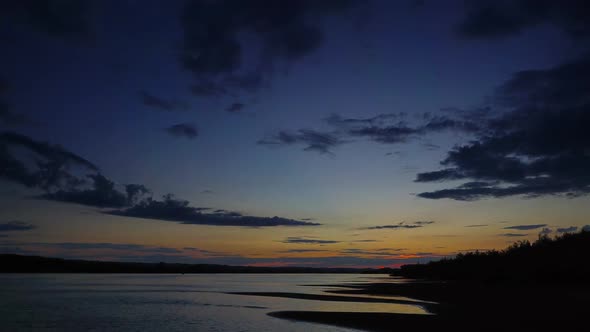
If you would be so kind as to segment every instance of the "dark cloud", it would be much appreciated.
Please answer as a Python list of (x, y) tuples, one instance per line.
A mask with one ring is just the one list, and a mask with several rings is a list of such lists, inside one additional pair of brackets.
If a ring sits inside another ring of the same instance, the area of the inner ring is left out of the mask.
[(205, 190), (201, 191), (201, 194), (214, 194), (214, 191), (210, 190)]
[(152, 94), (144, 90), (140, 90), (139, 95), (143, 104), (150, 107), (160, 110), (169, 111), (188, 110), (189, 106), (185, 103), (177, 101), (167, 100), (163, 99)]
[(198, 130), (194, 124), (188, 123), (181, 123), (179, 124), (173, 125), (165, 129), (166, 132), (172, 136), (188, 138), (189, 139), (193, 139), (199, 136)]
[(401, 121), (407, 117), (406, 113), (400, 112), (402, 113), (389, 113), (379, 114), (375, 116), (367, 118), (346, 118), (340, 115), (335, 113), (323, 119), (323, 121), (332, 126), (337, 127), (348, 128), (352, 126), (381, 126), (391, 121)]
[(533, 224), (531, 225), (518, 225), (505, 227), (502, 229), (526, 230), (529, 230), (541, 228), (547, 226), (547, 224)]
[(127, 204), (131, 206), (136, 204), (140, 202), (145, 196), (146, 195), (151, 194), (151, 192), (148, 188), (143, 185), (139, 184), (128, 184), (126, 185), (125, 186), (125, 190), (127, 197)]
[(87, 40), (91, 34), (91, 30), (89, 24), (89, 18), (91, 2), (89, 1), (65, 0), (9, 0), (0, 2), (0, 19), (5, 20), (10, 24), (18, 23), (28, 25), (39, 31), (46, 33), (51, 36), (59, 37), (72, 41), (79, 42)]
[(243, 215), (237, 212), (222, 210), (216, 210), (212, 212), (208, 212), (208, 208), (191, 207), (188, 201), (175, 199), (173, 195), (168, 194), (164, 196), (162, 201), (154, 200), (149, 198), (131, 207), (123, 209), (108, 211), (104, 213), (115, 215), (129, 217), (162, 220), (176, 222), (183, 224), (219, 226), (267, 227), (278, 226), (316, 226), (321, 224), (279, 217), (260, 217)]
[(216, 251), (206, 250), (201, 248), (191, 247), (185, 247), (181, 249), (190, 253), (197, 253), (204, 256), (209, 257), (222, 257), (231, 256), (231, 253)]
[[(138, 184), (128, 184), (123, 186), (123, 192), (117, 189), (115, 183), (98, 172), (99, 168), (89, 161), (59, 146), (37, 141), (20, 134), (6, 132), (0, 134), (0, 178), (21, 184), (31, 188), (41, 188), (46, 192), (36, 197), (42, 199), (73, 203), (99, 207), (122, 207), (135, 204), (150, 192), (145, 186)], [(92, 172), (83, 176), (76, 173), (83, 173)], [(87, 178), (91, 181), (89, 189)], [(30, 161), (31, 154), (35, 157)]]
[(145, 186), (136, 184), (129, 184), (125, 186), (125, 193), (117, 190), (114, 182), (99, 174), (87, 175), (93, 182), (92, 188), (88, 189), (81, 189), (59, 190), (41, 195), (40, 198), (44, 199), (92, 206), (104, 208), (108, 207), (113, 208), (117, 208), (132, 205), (140, 201), (142, 197), (150, 192)]
[(501, 236), (508, 237), (523, 237), (528, 236), (528, 234), (514, 233), (506, 233), (502, 234), (498, 234)]
[(226, 111), (232, 113), (238, 113), (242, 111), (245, 108), (246, 104), (237, 102), (232, 104), (226, 108)]
[(0, 232), (24, 231), (32, 230), (37, 228), (38, 227), (32, 224), (20, 221), (10, 221), (5, 223), (0, 223)]
[(287, 237), (283, 242), (282, 240), (283, 243), (298, 244), (332, 244), (339, 243), (342, 241), (328, 240), (323, 240), (314, 238), (306, 237)]
[[(408, 116), (404, 113), (389, 113), (381, 114), (368, 118), (346, 118), (334, 113), (322, 121), (331, 127), (331, 131), (319, 131), (308, 129), (301, 129), (295, 133), (280, 131), (274, 135), (259, 141), (258, 144), (280, 146), (301, 144), (307, 146), (304, 150), (324, 153), (329, 152), (333, 147), (352, 142), (356, 139), (363, 138), (382, 144), (394, 144), (405, 143), (432, 134), (445, 131), (460, 132), (474, 134), (482, 129), (469, 113), (455, 113), (445, 112), (450, 114), (435, 116), (426, 113), (418, 117), (418, 123), (409, 123), (403, 120)], [(424, 147), (429, 150), (440, 148), (433, 144), (425, 143)], [(395, 153), (388, 153), (385, 155), (401, 155), (400, 151)]]
[[(332, 115), (324, 120), (330, 125), (342, 128), (346, 134), (355, 137), (365, 137), (371, 140), (379, 143), (388, 144), (403, 143), (413, 139), (437, 132), (448, 131), (473, 133), (479, 131), (480, 128), (476, 121), (467, 117), (467, 114), (451, 113), (434, 116), (429, 113), (424, 113), (417, 117), (419, 123), (411, 124), (405, 120), (407, 114), (403, 113), (390, 113), (382, 114), (369, 118), (344, 118), (338, 115)], [(429, 149), (435, 146), (431, 144), (426, 146)]]
[(273, 146), (292, 145), (303, 145), (305, 151), (314, 151), (322, 154), (331, 153), (331, 150), (336, 147), (345, 143), (336, 133), (320, 132), (314, 130), (302, 129), (295, 133), (291, 133), (284, 131), (282, 131), (275, 135), (258, 141), (257, 143), (261, 145)]
[(432, 224), (435, 222), (433, 221), (417, 221), (415, 222), (401, 222), (397, 224), (385, 225), (375, 226), (364, 228), (361, 229), (365, 229), (370, 230), (389, 229), (407, 229), (420, 228), (425, 226), (426, 225)]
[[(315, 226), (321, 224), (313, 222), (297, 220), (279, 217), (260, 217), (243, 215), (239, 213), (220, 209), (213, 212), (207, 212), (209, 208), (190, 207), (188, 201), (174, 199), (173, 195), (165, 195), (162, 201), (154, 200), (150, 197), (145, 197), (151, 194), (150, 190), (141, 184), (132, 184), (122, 185), (122, 190), (118, 189), (116, 184), (100, 173), (90, 174), (85, 176), (93, 182), (89, 188), (82, 188), (87, 182), (68, 173), (66, 167), (70, 164), (82, 165), (87, 170), (98, 172), (98, 167), (86, 160), (60, 147), (33, 140), (25, 136), (13, 133), (0, 133), (0, 177), (31, 187), (40, 187), (47, 190), (44, 194), (37, 196), (41, 199), (72, 203), (104, 208), (119, 208), (118, 210), (104, 211), (108, 214), (131, 217), (165, 220), (188, 224), (223, 226), (267, 227), (274, 226)], [(18, 160), (9, 149), (15, 146), (20, 147), (47, 159), (47, 162), (37, 161), (37, 165), (40, 169), (35, 172), (29, 170), (24, 162)]]
[(288, 249), (290, 250), (279, 251), (279, 253), (300, 253), (317, 252), (324, 252), (328, 250), (314, 249)]
[(467, 225), (464, 227), (486, 227), (490, 225), (487, 224), (475, 224), (471, 225)]
[(569, 227), (561, 228), (557, 228), (556, 232), (557, 231), (559, 233), (572, 233), (577, 231), (578, 229), (578, 227), (576, 226), (571, 226)]
[(416, 182), (463, 180), (469, 181), (455, 188), (419, 193), (420, 197), (433, 199), (448, 198), (459, 200), (475, 200), (488, 197), (497, 198), (518, 195), (533, 197), (548, 195), (560, 195), (572, 197), (590, 194), (590, 175), (587, 171), (590, 167), (590, 132), (584, 124), (590, 123), (590, 98), (587, 92), (590, 88), (590, 59), (583, 58), (545, 70), (534, 70), (519, 72), (496, 90), (495, 98), (505, 111), (498, 116), (482, 122), (483, 130), (477, 133), (476, 139), (467, 144), (454, 148), (440, 164), (446, 168), (441, 170), (417, 174)]
[(396, 125), (382, 127), (376, 126), (368, 126), (350, 130), (349, 132), (351, 136), (360, 137), (366, 137), (375, 142), (388, 144), (397, 143), (403, 143), (416, 136), (419, 134), (419, 129), (408, 127), (404, 123), (400, 123)]
[(590, 24), (587, 19), (590, 15), (590, 9), (586, 1), (582, 0), (555, 1), (547, 0), (532, 1), (526, 0), (502, 0), (498, 1), (485, 0), (471, 2), (466, 16), (457, 27), (458, 34), (468, 38), (480, 38), (484, 39), (505, 37), (519, 33), (527, 28), (543, 24), (551, 24), (575, 38), (586, 37), (590, 34)]
[(180, 58), (183, 67), (193, 73), (197, 82), (192, 88), (193, 92), (201, 96), (206, 95), (212, 96), (243, 91), (253, 91), (269, 80), (276, 66), (295, 62), (317, 50), (323, 42), (323, 34), (320, 22), (328, 15), (338, 13), (350, 6), (353, 1), (341, 0), (322, 1), (302, 0), (277, 3), (271, 0), (257, 0), (245, 2), (228, 0), (224, 1), (191, 0), (186, 2), (181, 17), (181, 24), (183, 31), (182, 52)]
[[(0, 134), (0, 178), (1, 178), (33, 188), (40, 188), (47, 190), (69, 186), (79, 183), (81, 180), (73, 174), (74, 168), (80, 168), (84, 170), (96, 172), (99, 168), (87, 160), (59, 146), (43, 142), (37, 141), (29, 137), (19, 134), (11, 132), (4, 132)], [(31, 153), (35, 159), (31, 160)]]
[(399, 251), (403, 251), (406, 249), (386, 249), (370, 250), (355, 248), (348, 248), (340, 251), (341, 254), (350, 255), (357, 255), (380, 256), (390, 256), (399, 255)]

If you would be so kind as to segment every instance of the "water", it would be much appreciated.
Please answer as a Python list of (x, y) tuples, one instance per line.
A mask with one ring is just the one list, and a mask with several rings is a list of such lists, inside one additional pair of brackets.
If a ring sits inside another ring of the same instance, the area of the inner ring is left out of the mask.
[(330, 287), (310, 286), (320, 285), (383, 281), (385, 276), (337, 274), (207, 274), (185, 275), (109, 274), (9, 274), (0, 276), (0, 331), (7, 331), (256, 331), (349, 331), (353, 330), (317, 324), (289, 321), (267, 316), (269, 312), (287, 310), (426, 313), (420, 306), (384, 303), (340, 302), (226, 294), (226, 292), (281, 292), (319, 294)]

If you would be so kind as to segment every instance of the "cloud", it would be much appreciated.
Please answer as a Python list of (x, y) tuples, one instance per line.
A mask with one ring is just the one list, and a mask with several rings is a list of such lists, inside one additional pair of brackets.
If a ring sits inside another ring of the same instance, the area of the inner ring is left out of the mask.
[[(101, 207), (122, 207), (135, 204), (150, 192), (145, 186), (138, 184), (129, 184), (122, 186), (124, 191), (117, 190), (115, 183), (99, 173), (99, 168), (91, 162), (59, 146), (35, 140), (26, 136), (10, 132), (0, 133), (0, 178), (21, 184), (31, 188), (40, 188), (46, 191), (36, 198)], [(91, 188), (86, 188), (88, 183), (86, 178), (92, 182)], [(85, 173), (89, 171), (93, 173), (82, 176), (76, 173)], [(33, 155), (33, 161), (28, 160)]]
[(279, 251), (279, 253), (300, 253), (317, 252), (324, 252), (328, 250), (316, 249), (288, 249), (290, 250)]
[(0, 232), (24, 231), (32, 230), (37, 228), (38, 227), (32, 224), (20, 221), (10, 221), (5, 223), (0, 223)]
[(505, 227), (502, 229), (526, 230), (529, 230), (541, 228), (547, 226), (547, 224), (533, 224), (531, 225), (518, 225)]
[(163, 99), (152, 94), (144, 90), (140, 90), (139, 95), (143, 104), (150, 107), (160, 110), (169, 111), (186, 110), (189, 108), (188, 104), (182, 102)]
[(476, 227), (486, 227), (490, 225), (486, 224), (474, 224), (472, 225), (467, 225), (464, 227), (471, 227), (469, 228)]
[(554, 195), (577, 197), (590, 193), (590, 176), (586, 170), (590, 167), (590, 132), (584, 124), (590, 123), (590, 99), (587, 92), (590, 87), (590, 58), (583, 58), (544, 70), (531, 70), (518, 72), (496, 90), (494, 97), (503, 110), (498, 116), (482, 121), (483, 130), (477, 133), (475, 139), (469, 143), (452, 149), (441, 163), (445, 169), (417, 174), (415, 182), (425, 182), (463, 180), (468, 182), (457, 187), (421, 193), (419, 197), (434, 199), (446, 198), (470, 201), (489, 197), (496, 198), (519, 195), (527, 197)]
[[(364, 137), (376, 142), (384, 144), (389, 144), (404, 143), (410, 140), (430, 134), (445, 131), (449, 131), (473, 133), (481, 130), (476, 121), (458, 113), (433, 116), (429, 113), (425, 113), (417, 117), (419, 123), (411, 124), (405, 120), (407, 114), (403, 113), (385, 113), (369, 118), (344, 118), (340, 115), (334, 114), (324, 120), (329, 124), (341, 128), (346, 134), (355, 137)], [(425, 147), (431, 149), (435, 147), (433, 144), (426, 144)]]
[(363, 127), (356, 129), (352, 129), (349, 131), (350, 135), (360, 137), (366, 137), (376, 142), (388, 144), (397, 143), (401, 143), (408, 142), (406, 141), (419, 133), (419, 132), (416, 128), (412, 128), (401, 123), (397, 125), (383, 127), (373, 126)]
[(194, 124), (188, 123), (181, 123), (179, 124), (173, 125), (165, 129), (166, 132), (172, 136), (188, 138), (189, 139), (193, 139), (199, 136), (198, 130)]
[[(21, 184), (31, 188), (40, 188), (46, 190), (71, 186), (83, 181), (73, 174), (74, 168), (95, 172), (99, 168), (89, 161), (59, 146), (35, 140), (27, 136), (11, 132), (1, 132), (0, 137), (0, 178)], [(30, 156), (34, 157), (32, 162)]]
[(2, 1), (0, 4), (0, 18), (5, 19), (10, 24), (18, 23), (28, 25), (39, 31), (43, 32), (51, 36), (58, 37), (71, 41), (79, 42), (87, 40), (91, 34), (88, 18), (90, 10), (91, 3), (87, 1), (65, 0), (58, 1), (46, 0), (20, 0), (18, 1)]
[[(421, 138), (428, 135), (445, 131), (460, 132), (474, 134), (481, 129), (477, 123), (478, 119), (472, 119), (464, 113), (455, 113), (446, 115), (434, 116), (427, 112), (418, 117), (417, 123), (410, 123), (403, 120), (408, 116), (403, 113), (389, 113), (379, 114), (369, 118), (346, 118), (334, 113), (322, 121), (332, 128), (328, 131), (320, 131), (309, 129), (300, 129), (296, 132), (282, 131), (259, 141), (258, 144), (273, 146), (304, 145), (306, 151), (314, 151), (322, 153), (330, 152), (332, 148), (346, 143), (350, 143), (360, 138), (364, 138), (380, 144), (397, 144), (404, 143)], [(422, 144), (428, 150), (438, 149), (434, 144)], [(401, 154), (397, 153), (387, 153), (386, 155)]]
[(227, 110), (225, 111), (232, 113), (237, 113), (242, 112), (246, 105), (243, 103), (235, 102), (237, 103), (233, 103), (225, 109)]
[(113, 208), (123, 207), (132, 205), (140, 201), (143, 196), (150, 193), (149, 189), (142, 185), (134, 184), (125, 185), (125, 194), (115, 188), (115, 183), (100, 174), (87, 175), (93, 182), (92, 188), (88, 189), (81, 189), (59, 190), (55, 192), (42, 194), (39, 198), (49, 200), (79, 204), (104, 208), (108, 207)]
[(523, 237), (528, 236), (528, 234), (514, 233), (506, 233), (502, 234), (499, 234), (499, 236), (510, 237)]
[(467, 14), (457, 26), (457, 32), (463, 37), (475, 39), (489, 39), (505, 37), (520, 33), (527, 28), (544, 24), (551, 24), (573, 37), (586, 37), (590, 35), (590, 24), (586, 18), (590, 16), (590, 10), (585, 2), (576, 0), (559, 2), (551, 1), (529, 1), (525, 0), (493, 1), (484, 0), (470, 3)]
[[(115, 210), (103, 211), (107, 214), (130, 217), (165, 220), (188, 224), (223, 226), (267, 227), (274, 226), (316, 226), (320, 223), (277, 217), (262, 217), (243, 215), (237, 212), (222, 210), (207, 213), (207, 208), (190, 207), (187, 201), (173, 199), (173, 195), (165, 195), (163, 201), (158, 201), (146, 196), (151, 194), (150, 190), (141, 184), (128, 184), (120, 186), (122, 190), (118, 189), (115, 183), (99, 173), (86, 175), (92, 182), (91, 188), (82, 188), (87, 182), (67, 172), (66, 166), (70, 164), (82, 165), (86, 170), (98, 172), (98, 167), (86, 160), (60, 147), (33, 140), (28, 137), (13, 133), (0, 133), (0, 177), (31, 187), (39, 187), (46, 189), (45, 193), (36, 197), (41, 199), (72, 203), (104, 208), (119, 208)], [(8, 148), (16, 146), (25, 149), (47, 159), (47, 162), (37, 161), (38, 171), (33, 172), (28, 169), (24, 162), (18, 160)]]
[(380, 256), (392, 256), (399, 255), (399, 252), (402, 251), (407, 250), (402, 248), (396, 249), (391, 249), (387, 248), (374, 250), (370, 250), (355, 248), (348, 248), (340, 251), (341, 254), (350, 255), (357, 255)]
[(578, 227), (576, 226), (571, 226), (569, 227), (561, 228), (557, 228), (556, 232), (557, 231), (559, 233), (572, 233), (577, 231), (578, 229)]
[(328, 240), (323, 240), (314, 238), (304, 237), (287, 237), (283, 242), (282, 240), (283, 243), (298, 244), (332, 244), (339, 243), (342, 241)]
[(334, 113), (323, 119), (323, 121), (332, 126), (336, 127), (347, 128), (359, 126), (382, 126), (392, 121), (401, 121), (407, 117), (407, 113), (401, 112), (399, 113), (388, 113), (378, 114), (374, 116), (367, 118), (346, 118), (339, 114)]
[(364, 229), (369, 230), (390, 229), (407, 229), (420, 228), (425, 226), (426, 225), (432, 224), (435, 222), (433, 221), (418, 221), (414, 222), (410, 222), (410, 223), (405, 222), (401, 222), (397, 224), (385, 225), (374, 226), (365, 228), (361, 228)]
[(212, 212), (208, 212), (208, 208), (191, 207), (188, 201), (175, 199), (173, 195), (169, 194), (164, 196), (162, 201), (154, 200), (149, 198), (129, 208), (107, 211), (103, 213), (114, 215), (129, 217), (160, 220), (176, 222), (183, 224), (200, 225), (223, 226), (262, 227), (285, 226), (316, 226), (321, 224), (279, 217), (262, 217), (243, 215), (241, 213), (223, 210), (216, 210)]
[(327, 16), (338, 13), (351, 6), (354, 1), (291, 1), (278, 5), (272, 1), (265, 0), (243, 1), (221, 1), (191, 0), (186, 2), (181, 15), (181, 25), (183, 33), (182, 52), (179, 59), (183, 67), (194, 75), (196, 82), (192, 89), (198, 95), (214, 96), (256, 90), (270, 79), (277, 65), (288, 65), (298, 61), (317, 50), (323, 43), (322, 21)]
[(321, 132), (308, 129), (302, 129), (293, 134), (286, 131), (281, 131), (275, 135), (258, 141), (257, 143), (261, 145), (271, 146), (292, 145), (303, 145), (305, 151), (314, 151), (323, 154), (329, 154), (333, 148), (346, 143), (335, 133)]

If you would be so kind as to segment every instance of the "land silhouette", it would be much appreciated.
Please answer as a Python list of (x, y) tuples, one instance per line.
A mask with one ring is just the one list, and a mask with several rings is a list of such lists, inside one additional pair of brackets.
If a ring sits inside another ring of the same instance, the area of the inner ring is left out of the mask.
[(578, 233), (565, 233), (552, 238), (547, 235), (540, 235), (538, 239), (532, 243), (527, 240), (516, 242), (503, 250), (494, 250), (460, 253), (453, 258), (430, 262), (426, 264), (409, 264), (393, 271), (393, 275), (409, 278), (415, 278), (437, 280), (445, 280), (495, 282), (549, 282), (586, 283), (590, 281), (590, 231), (582, 231)]
[(587, 316), (590, 312), (587, 301), (590, 296), (590, 232), (584, 230), (574, 234), (565, 234), (551, 238), (545, 235), (541, 236), (535, 242), (520, 241), (503, 250), (480, 251), (459, 254), (455, 257), (425, 264), (404, 265), (392, 273), (392, 278), (413, 278), (412, 282), (397, 282), (349, 285), (337, 285), (348, 289), (327, 291), (343, 295), (367, 295), (405, 297), (436, 303), (422, 306), (435, 315), (420, 315), (384, 313), (286, 311), (269, 313), (273, 317), (319, 323), (371, 331), (409, 330), (414, 331), (475, 331), (584, 330), (588, 328)]
[(385, 268), (381, 269), (359, 268), (299, 267), (293, 266), (277, 267), (220, 265), (216, 264), (197, 264), (167, 263), (163, 262), (153, 263), (78, 260), (13, 254), (0, 254), (0, 273), (188, 273), (307, 273), (388, 273), (394, 270)]

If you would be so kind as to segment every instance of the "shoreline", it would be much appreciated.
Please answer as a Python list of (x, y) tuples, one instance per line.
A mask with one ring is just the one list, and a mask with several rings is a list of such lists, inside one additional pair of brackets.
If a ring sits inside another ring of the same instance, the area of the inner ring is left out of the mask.
[[(341, 294), (343, 298), (337, 299), (341, 295), (319, 295), (292, 293), (241, 293), (243, 295), (289, 297), (312, 300), (401, 303), (421, 306), (433, 315), (380, 312), (332, 312), (310, 311), (279, 311), (267, 313), (272, 317), (294, 321), (302, 321), (368, 331), (413, 331), (456, 330), (483, 331), (526, 330), (546, 330), (551, 327), (560, 330), (571, 330), (580, 325), (587, 326), (587, 316), (590, 311), (586, 302), (590, 295), (590, 285), (578, 284), (549, 284), (450, 282), (418, 282), (408, 283), (388, 283), (337, 285), (346, 289), (325, 291), (326, 293)], [(406, 297), (426, 302), (415, 302), (393, 299), (357, 297), (351, 295), (365, 295)]]

